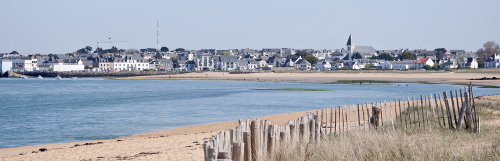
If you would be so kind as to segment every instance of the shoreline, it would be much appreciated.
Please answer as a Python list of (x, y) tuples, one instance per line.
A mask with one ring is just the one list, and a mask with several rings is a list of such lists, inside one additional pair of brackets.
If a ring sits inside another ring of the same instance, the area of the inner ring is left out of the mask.
[[(164, 130), (112, 139), (83, 141), (26, 146), (0, 149), (0, 160), (118, 160), (123, 159), (146, 160), (165, 160), (166, 157), (170, 160), (203, 160), (203, 141), (218, 132), (227, 129), (237, 127), (237, 121), (229, 121), (192, 126)], [(399, 83), (406, 81), (413, 83), (436, 83), (449, 84), (468, 83), (470, 81), (476, 84), (500, 85), (500, 80), (479, 80), (473, 81), (465, 79), (498, 76), (494, 73), (478, 73), (474, 74), (468, 73), (457, 74), (453, 73), (437, 73), (432, 74), (410, 73), (401, 74), (391, 73), (285, 73), (262, 73), (240, 74), (231, 74), (223, 72), (207, 72), (203, 73), (190, 73), (167, 76), (145, 76), (129, 77), (120, 79), (112, 78), (118, 80), (183, 80), (244, 81), (279, 82), (310, 83), (332, 83), (332, 81), (347, 80), (362, 80), (389, 81), (393, 83)], [(259, 117), (259, 119), (266, 120), (278, 124), (285, 124), (290, 120), (302, 117), (308, 111), (301, 111), (297, 112), (287, 113)], [(40, 148), (46, 148), (48, 151), (40, 152)], [(419, 81), (422, 79), (429, 79), (426, 81)], [(419, 76), (416, 80), (415, 76)]]
[(300, 83), (328, 83), (349, 84), (347, 81), (367, 81), (393, 83), (420, 83), (424, 84), (428, 83), (449, 84), (468, 84), (471, 82), (474, 84), (500, 86), (500, 80), (471, 80), (485, 77), (489, 78), (496, 77), (500, 77), (500, 73), (467, 73), (445, 72), (440, 73), (436, 72), (428, 73), (413, 72), (409, 73), (396, 72), (364, 73), (363, 72), (357, 73), (314, 72), (302, 73), (287, 73), (275, 72), (256, 73), (234, 74), (229, 74), (229, 72), (204, 72), (200, 73), (188, 73), (172, 75), (139, 76), (129, 77), (111, 77), (106, 79), (117, 80), (203, 80), (226, 81), (242, 81), (265, 82), (277, 82)]

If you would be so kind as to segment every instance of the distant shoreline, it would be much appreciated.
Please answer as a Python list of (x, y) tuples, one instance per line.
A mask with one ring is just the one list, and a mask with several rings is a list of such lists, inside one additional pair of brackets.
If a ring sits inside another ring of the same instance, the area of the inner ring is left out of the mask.
[(423, 83), (458, 84), (469, 84), (471, 81), (473, 84), (492, 85), (496, 86), (500, 85), (500, 80), (471, 80), (485, 77), (487, 78), (496, 77), (500, 77), (500, 69), (487, 72), (478, 72), (474, 73), (464, 72), (457, 73), (457, 72), (377, 72), (260, 72), (240, 74), (230, 74), (227, 72), (203, 72), (189, 73), (170, 75), (139, 76), (127, 77), (111, 77), (106, 79), (119, 80), (218, 80), (241, 81), (274, 82), (286, 82), (309, 83), (329, 83), (350, 84), (349, 81), (352, 83), (370, 83), (370, 81), (373, 83)]

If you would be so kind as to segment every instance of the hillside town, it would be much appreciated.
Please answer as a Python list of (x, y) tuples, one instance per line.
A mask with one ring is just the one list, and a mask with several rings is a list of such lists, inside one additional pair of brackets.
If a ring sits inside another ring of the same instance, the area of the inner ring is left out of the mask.
[(432, 50), (418, 49), (378, 50), (371, 46), (354, 45), (354, 41), (350, 35), (344, 48), (338, 49), (326, 49), (318, 50), (312, 49), (268, 48), (259, 50), (253, 49), (228, 49), (224, 50), (216, 49), (187, 50), (180, 48), (170, 51), (166, 46), (159, 49), (150, 48), (137, 50), (133, 49), (126, 50), (114, 48), (104, 50), (98, 47), (95, 51), (89, 46), (72, 53), (43, 55), (39, 54), (21, 54), (14, 51), (10, 53), (0, 53), (0, 69), (2, 73), (9, 71), (19, 72), (24, 71), (48, 71), (61, 72), (76, 71), (99, 72), (142, 71), (247, 71), (270, 70), (314, 70), (318, 71), (378, 69), (385, 70), (416, 70), (420, 69), (435, 70), (443, 70), (457, 68), (500, 68), (500, 58), (499, 54), (486, 55), (486, 60), (480, 61), (481, 57), (477, 52), (469, 52), (462, 50), (449, 50), (442, 48)]

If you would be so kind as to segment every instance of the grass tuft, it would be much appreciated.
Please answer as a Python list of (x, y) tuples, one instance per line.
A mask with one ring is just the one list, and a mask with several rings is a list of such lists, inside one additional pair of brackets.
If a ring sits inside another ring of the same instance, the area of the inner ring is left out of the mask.
[[(470, 133), (465, 130), (457, 131), (446, 129), (414, 129), (402, 130), (381, 129), (377, 131), (361, 130), (351, 131), (343, 135), (339, 135), (335, 136), (331, 135), (320, 143), (308, 145), (304, 144), (298, 144), (294, 146), (282, 146), (270, 160), (288, 160), (292, 161), (307, 160), (500, 160), (500, 138), (497, 137), (500, 132), (500, 101), (496, 98), (485, 96), (475, 100), (478, 113), (481, 117), (481, 133)], [(412, 108), (408, 112), (417, 111)]]

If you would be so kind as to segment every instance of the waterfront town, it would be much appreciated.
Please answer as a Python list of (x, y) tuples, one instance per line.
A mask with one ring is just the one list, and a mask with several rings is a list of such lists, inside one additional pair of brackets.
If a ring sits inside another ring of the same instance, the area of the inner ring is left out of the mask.
[(141, 71), (243, 71), (278, 70), (292, 71), (297, 70), (317, 70), (315, 71), (376, 69), (389, 70), (416, 70), (420, 69), (433, 70), (444, 70), (456, 68), (500, 68), (500, 57), (498, 53), (498, 44), (492, 41), (484, 43), (484, 48), (477, 51), (470, 51), (439, 48), (433, 50), (421, 49), (378, 50), (371, 46), (354, 45), (354, 40), (350, 34), (344, 49), (325, 49), (321, 50), (309, 49), (275, 48), (265, 48), (260, 50), (250, 49), (227, 49), (223, 50), (217, 49), (188, 50), (181, 48), (170, 51), (167, 47), (140, 49), (119, 49), (114, 46), (110, 49), (98, 48), (92, 52), (92, 47), (88, 46), (71, 53), (63, 54), (50, 54), (46, 55), (36, 54), (22, 54), (15, 51), (8, 53), (0, 53), (0, 72), (4, 73), (9, 71), (18, 72), (28, 71), (53, 72), (69, 72), (73, 71), (100, 72)]

